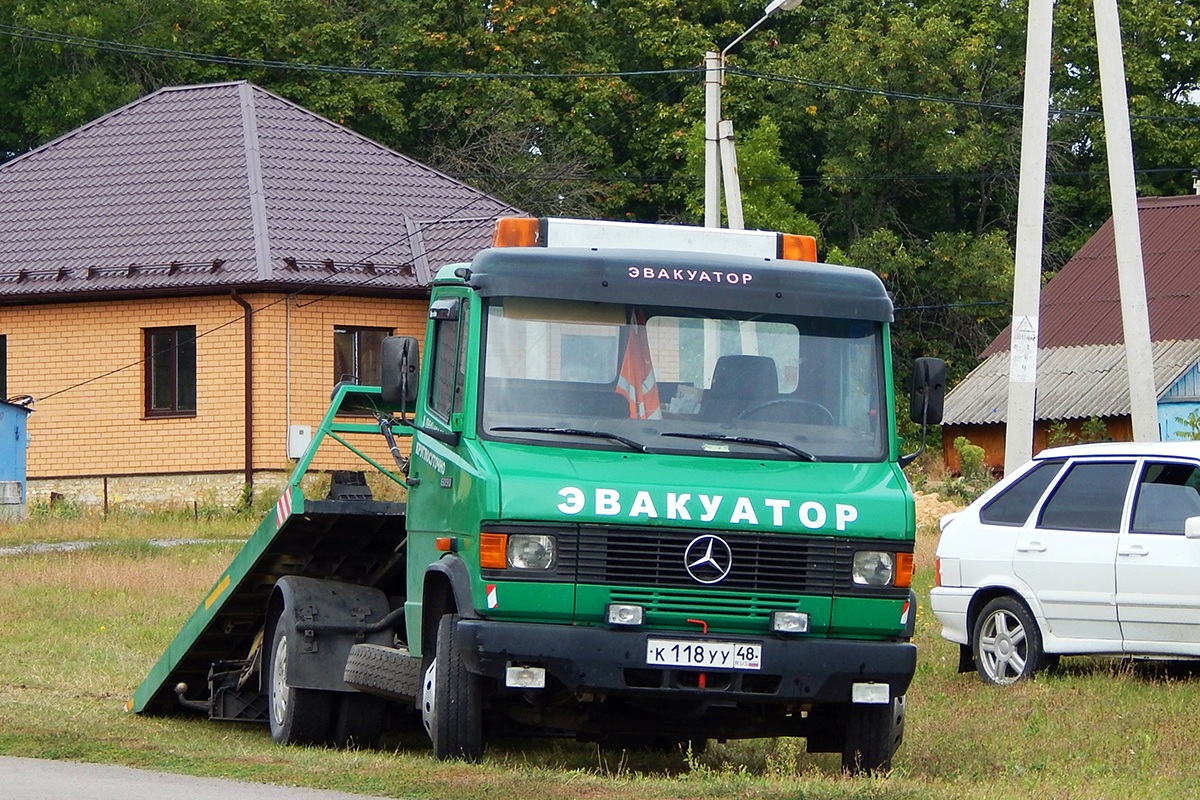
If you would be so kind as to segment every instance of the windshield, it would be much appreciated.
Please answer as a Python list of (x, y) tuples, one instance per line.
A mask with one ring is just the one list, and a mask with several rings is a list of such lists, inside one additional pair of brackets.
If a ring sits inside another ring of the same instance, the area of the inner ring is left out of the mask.
[(525, 298), (492, 298), (487, 312), (481, 423), (483, 436), (564, 446), (735, 457), (871, 462), (885, 457), (881, 323), (807, 317), (711, 316), (673, 309)]

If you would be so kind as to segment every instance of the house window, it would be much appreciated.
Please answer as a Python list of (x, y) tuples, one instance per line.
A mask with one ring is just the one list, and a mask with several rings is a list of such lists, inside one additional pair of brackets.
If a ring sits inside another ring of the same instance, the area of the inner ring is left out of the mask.
[(361, 385), (379, 386), (381, 382), (381, 347), (383, 339), (392, 334), (392, 329), (339, 326), (334, 328), (334, 369), (333, 376), (334, 384), (345, 381)]
[(196, 412), (196, 386), (197, 380), (196, 357), (196, 330), (194, 326), (144, 329), (146, 373), (145, 390), (145, 416), (150, 417), (173, 416), (194, 416)]

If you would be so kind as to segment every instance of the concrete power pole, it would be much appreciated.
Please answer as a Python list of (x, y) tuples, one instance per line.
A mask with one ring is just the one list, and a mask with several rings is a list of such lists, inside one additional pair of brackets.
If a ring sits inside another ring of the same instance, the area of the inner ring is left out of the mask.
[(1116, 0), (1094, 0), (1106, 143), (1113, 214), (1113, 222), (1134, 441), (1157, 442), (1160, 438), (1157, 415), (1157, 395), (1154, 373), (1135, 182), (1127, 95), (1119, 19)]
[(1014, 282), (1013, 314), (1011, 325), (1010, 365), (1005, 448), (1005, 472), (1009, 473), (1026, 463), (1032, 456), (1036, 383), (1046, 172), (1053, 0), (1030, 0), (1028, 25)]
[[(1036, 386), (1045, 183), (1050, 56), (1054, 0), (1031, 0), (1027, 35), (1026, 74), (1018, 216), (1005, 455), (1006, 474), (1018, 468), (1032, 456)], [(1156, 394), (1145, 290), (1127, 98), (1116, 0), (1094, 0), (1110, 185), (1134, 439), (1138, 441), (1158, 441)]]

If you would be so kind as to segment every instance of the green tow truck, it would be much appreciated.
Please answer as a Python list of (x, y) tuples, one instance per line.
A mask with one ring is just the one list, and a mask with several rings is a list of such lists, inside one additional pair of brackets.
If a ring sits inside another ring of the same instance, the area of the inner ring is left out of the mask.
[[(127, 704), (131, 711), (160, 714), (198, 712), (220, 720), (267, 722), (277, 742), (373, 745), (393, 721), (419, 712), (437, 757), (478, 760), (489, 737), (524, 732), (643, 747), (701, 746), (709, 739), (802, 735), (810, 752), (839, 752), (849, 772), (885, 771), (903, 735), (904, 697), (915, 670), (913, 564), (915, 514), (896, 425), (889, 333), (893, 305), (877, 277), (866, 270), (816, 263), (813, 239), (767, 232), (553, 219), (500, 220), (493, 247), (439, 271), (433, 283), (423, 361), (414, 338), (392, 336), (383, 343), (383, 387), (341, 385), (280, 500), (203, 600)], [(361, 473), (335, 473), (327, 498), (306, 499), (299, 486), (318, 447), (333, 439), (405, 488), (406, 503), (374, 500)], [(914, 364), (910, 414), (922, 427), (940, 421), (945, 367), (937, 358)], [(358, 435), (385, 436), (396, 464), (379, 464), (351, 442)], [(394, 437), (412, 436), (407, 458)]]

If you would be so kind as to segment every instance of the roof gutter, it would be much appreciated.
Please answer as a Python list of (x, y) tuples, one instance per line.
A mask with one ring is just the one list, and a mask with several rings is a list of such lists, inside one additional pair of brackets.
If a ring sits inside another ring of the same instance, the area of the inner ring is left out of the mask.
[(231, 298), (242, 307), (244, 320), (244, 452), (244, 481), (249, 493), (253, 491), (253, 378), (253, 352), (252, 347), (253, 321), (253, 308), (234, 287), (231, 291)]

